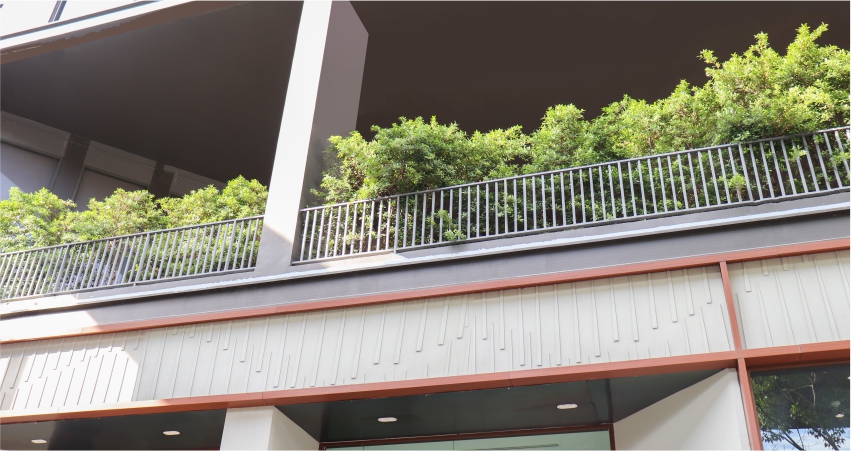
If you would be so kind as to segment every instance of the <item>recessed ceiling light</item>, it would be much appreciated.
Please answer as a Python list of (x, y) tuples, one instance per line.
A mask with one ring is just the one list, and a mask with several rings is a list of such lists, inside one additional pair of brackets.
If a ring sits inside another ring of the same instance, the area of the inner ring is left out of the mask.
[(393, 417), (380, 417), (382, 418), (378, 418), (378, 421), (383, 423), (396, 422), (397, 420), (397, 418)]
[(180, 435), (180, 432), (175, 430), (166, 430), (168, 431), (163, 431), (163, 434), (167, 436), (175, 436)]
[(836, 414), (836, 418), (844, 418), (844, 414), (838, 413), (840, 414)]
[(578, 407), (578, 406), (579, 405), (570, 403), (568, 404), (563, 404), (557, 405), (557, 409), (561, 410), (574, 409)]
[(30, 441), (34, 444), (46, 444), (47, 442), (46, 440), (42, 439), (34, 439)]

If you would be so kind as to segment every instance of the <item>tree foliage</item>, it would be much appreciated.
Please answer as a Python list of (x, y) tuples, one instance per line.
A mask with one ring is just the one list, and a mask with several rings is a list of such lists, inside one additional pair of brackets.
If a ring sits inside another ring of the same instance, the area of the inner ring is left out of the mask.
[[(776, 374), (754, 375), (752, 381), (759, 422), (763, 440), (770, 443), (783, 443), (800, 450), (806, 449), (806, 434), (823, 443), (827, 449), (839, 450), (846, 440), (849, 427), (849, 406), (848, 367), (844, 366), (838, 368), (786, 371)], [(801, 435), (800, 430), (805, 430), (805, 435)]]
[(722, 63), (712, 51), (704, 50), (699, 56), (707, 65), (707, 82), (702, 86), (692, 86), (684, 80), (679, 83), (669, 97), (652, 102), (627, 97), (604, 108), (599, 116), (591, 120), (585, 119), (583, 110), (573, 105), (556, 105), (547, 110), (540, 127), (528, 136), (518, 127), (468, 135), (457, 124), (441, 125), (433, 116), (430, 121), (403, 118), (388, 128), (373, 126), (375, 137), (368, 141), (355, 131), (346, 137), (331, 137), (328, 151), (329, 165), (317, 194), (323, 202), (339, 202), (423, 190), (520, 174), (551, 170), (685, 149), (811, 131), (849, 123), (849, 52), (834, 46), (821, 46), (815, 42), (827, 29), (825, 23), (812, 30), (805, 23), (797, 30), (797, 36), (782, 56), (772, 48), (765, 33), (756, 34), (755, 43), (741, 55), (735, 54)]
[(45, 188), (33, 193), (25, 193), (17, 188), (11, 188), (9, 198), (0, 202), (0, 253), (73, 242), (90, 240), (161, 229), (260, 215), (264, 213), (267, 196), (267, 188), (256, 180), (248, 180), (240, 176), (229, 182), (221, 192), (212, 185), (191, 192), (182, 197), (155, 199), (147, 190), (127, 191), (120, 188), (102, 201), (90, 199), (87, 210), (75, 211), (76, 206), (71, 200), (62, 200)]

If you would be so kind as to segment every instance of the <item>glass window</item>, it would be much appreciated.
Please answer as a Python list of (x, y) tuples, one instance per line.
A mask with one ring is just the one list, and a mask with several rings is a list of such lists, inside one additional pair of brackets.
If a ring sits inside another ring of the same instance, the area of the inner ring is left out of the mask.
[(811, 367), (751, 373), (752, 383), (764, 450), (849, 450), (849, 365), (837, 365), (835, 366)]

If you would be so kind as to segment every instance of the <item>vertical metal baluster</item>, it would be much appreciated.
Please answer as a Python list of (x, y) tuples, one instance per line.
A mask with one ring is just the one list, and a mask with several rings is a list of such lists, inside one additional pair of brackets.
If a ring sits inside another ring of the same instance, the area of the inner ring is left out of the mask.
[[(839, 187), (844, 187), (839, 173), (837, 164), (836, 164), (834, 155), (832, 151), (832, 147), (827, 133), (823, 133), (823, 135), (833, 168), (834, 174)], [(821, 154), (821, 152), (816, 142), (817, 151)], [(828, 183), (828, 189), (831, 187)], [(825, 178), (827, 181), (827, 176)]]
[(628, 166), (629, 180), (630, 193), (632, 210), (632, 217), (637, 216), (636, 206), (636, 202), (634, 190), (634, 183), (632, 174), (632, 170), (631, 161), (627, 161)]
[[(578, 171), (580, 187), (581, 207), (583, 223), (587, 222), (586, 221), (585, 201), (584, 188), (584, 182), (582, 179), (583, 173), (582, 169)], [(590, 175), (590, 170), (589, 173)]]
[(104, 272), (108, 268), (110, 261), (110, 251), (111, 247), (110, 244), (113, 240), (109, 239), (103, 240), (103, 251), (99, 260), (98, 261), (99, 263), (97, 272), (92, 274), (89, 283), (89, 287), (99, 287), (98, 281), (99, 282)]
[(94, 269), (95, 261), (102, 247), (100, 241), (90, 242), (90, 251), (86, 254), (86, 258), (81, 269), (82, 277), (80, 278), (79, 289), (88, 289), (90, 272)]
[[(351, 235), (352, 233), (352, 238), (351, 242), (349, 246), (349, 255), (354, 254), (355, 236), (356, 235), (357, 221), (358, 205), (355, 201), (355, 203), (350, 203), (351, 207), (352, 217), (352, 228)], [(414, 216), (414, 220), (416, 219)]]
[(523, 200), (522, 204), (523, 208), (523, 215), (524, 231), (528, 230), (527, 204), (526, 185), (526, 177), (522, 179), (523, 189)]
[(121, 262), (119, 268), (120, 274), (117, 275), (116, 279), (116, 283), (119, 284), (129, 283), (133, 278), (133, 274), (132, 274), (134, 262), (138, 253), (136, 249), (136, 243), (138, 240), (138, 235), (133, 235), (132, 237), (128, 237), (125, 241), (125, 245), (121, 250)]
[(591, 200), (592, 211), (591, 220), (592, 222), (596, 221), (596, 208), (595, 195), (595, 191), (593, 183), (593, 176), (592, 169), (590, 168), (588, 169), (589, 183), (589, 189)]
[(67, 246), (60, 246), (52, 248), (54, 249), (50, 256), (51, 264), (46, 273), (45, 276), (39, 284), (37, 291), (41, 294), (48, 294), (51, 292), (50, 287), (56, 279), (66, 251), (67, 251)]
[(38, 261), (42, 258), (39, 250), (27, 250), (29, 256), (27, 265), (24, 270), (23, 274), (17, 278), (17, 297), (21, 297), (26, 296), (27, 288), (32, 280), (35, 278), (34, 274), (35, 269), (38, 265)]
[[(449, 211), (448, 209), (449, 214), (450, 222), (451, 220), (451, 216), (454, 211), (454, 192), (451, 188), (447, 191), (449, 191)], [(459, 196), (458, 203), (460, 206), (461, 200)], [(451, 227), (451, 222), (450, 223), (450, 229)], [(459, 220), (459, 225), (460, 223), (460, 218)]]
[(18, 254), (12, 253), (4, 255), (0, 255), (0, 299), (5, 299), (8, 297), (6, 291), (6, 282), (7, 276), (11, 271), (12, 262), (16, 259)]
[(550, 197), (551, 201), (552, 223), (552, 227), (557, 227), (557, 218), (556, 213), (557, 215), (556, 204), (556, 194), (554, 182), (554, 175), (552, 172), (550, 175), (550, 181), (551, 195)]
[[(219, 249), (219, 244), (221, 240), (222, 231), (221, 233), (222, 224), (216, 224), (215, 226), (211, 226), (210, 242), (212, 245), (205, 258), (201, 273), (207, 273), (211, 272), (216, 260), (216, 255)], [(207, 265), (207, 255), (209, 255), (209, 268)]]
[(14, 272), (10, 280), (9, 290), (11, 298), (17, 297), (18, 288), (24, 279), (26, 274), (26, 269), (32, 257), (32, 251), (26, 251), (21, 254), (20, 263), (18, 263), (14, 269)]
[[(789, 162), (788, 155), (786, 150), (784, 141), (781, 138), (780, 142), (782, 151), (783, 151), (784, 161), (786, 165), (788, 175), (793, 194), (797, 194), (797, 188), (791, 170), (791, 165)], [(804, 184), (805, 194), (807, 191), (806, 183)], [(799, 163), (799, 173), (803, 173), (801, 171), (800, 164)], [(771, 143), (773, 148), (773, 140)]]
[[(432, 220), (430, 224), (429, 243), (434, 243), (434, 222), (433, 218), (435, 213), (435, 209), (436, 203), (435, 197), (438, 192), (434, 191), (431, 194), (431, 212)], [(477, 198), (478, 201), (478, 195)], [(478, 204), (477, 207), (478, 210)]]
[(712, 153), (711, 149), (707, 150), (707, 155), (709, 162), (713, 184), (714, 186), (716, 198), (716, 205), (721, 205), (721, 194), (717, 183), (717, 179), (714, 167), (714, 162)]
[[(614, 194), (614, 189), (612, 171), (612, 165), (606, 165), (608, 176), (608, 182), (609, 180), (608, 188), (610, 196), (610, 202), (613, 219), (617, 217), (616, 210), (616, 204)], [(602, 171), (602, 166), (600, 168)]]
[(174, 230), (174, 240), (168, 253), (165, 265), (164, 277), (166, 278), (173, 277), (169, 275), (169, 270), (173, 273), (172, 262), (176, 262), (175, 266), (179, 265), (181, 259), (179, 256), (182, 245), (183, 236), (186, 229)]
[(507, 180), (503, 178), (503, 189), (504, 209), (503, 207), (504, 215), (504, 229), (505, 233), (509, 233), (508, 218), (508, 199), (507, 184)]
[[(438, 242), (443, 242), (443, 216), (439, 214), (439, 233)], [(440, 193), (440, 212), (444, 211), (444, 195), (443, 191), (436, 191), (436, 193)], [(451, 192), (450, 190), (450, 194), (451, 196)]]
[(601, 220), (605, 220), (606, 210), (606, 197), (605, 186), (603, 182), (602, 166), (598, 166), (598, 183), (600, 191), (601, 209)]
[(749, 146), (749, 152), (751, 159), (754, 177), (755, 179), (754, 184), (757, 190), (758, 195), (760, 200), (764, 199), (763, 198), (762, 188), (761, 184), (760, 175), (758, 170), (758, 166), (755, 159), (753, 147), (752, 142)]
[(160, 279), (169, 254), (169, 245), (172, 240), (173, 231), (166, 231), (160, 233), (165, 237), (163, 247), (162, 245), (163, 254), (160, 258), (160, 263), (156, 272), (156, 279)]
[(762, 168), (765, 169), (765, 180), (768, 185), (768, 192), (772, 199), (774, 198), (774, 183), (771, 179), (771, 171), (769, 168), (768, 163), (765, 159), (765, 148), (760, 141), (759, 146), (759, 152), (762, 157)]
[[(746, 161), (744, 157), (743, 151), (740, 144), (738, 144), (739, 154), (743, 172), (746, 182), (746, 187), (748, 191), (748, 199), (753, 202), (753, 197), (751, 191), (751, 187), (748, 172), (746, 165)], [(731, 156), (731, 161), (733, 161), (732, 154)]]
[(138, 267), (136, 270), (136, 274), (134, 279), (134, 283), (139, 282), (143, 269), (143, 262), (147, 253), (147, 249), (150, 244), (150, 236), (151, 238), (150, 231), (142, 235), (144, 242), (142, 251), (139, 256)]
[[(384, 210), (384, 202), (381, 200), (378, 201), (379, 209), (377, 219), (376, 242), (376, 246), (375, 251), (381, 250), (381, 241), (383, 220)], [(389, 205), (388, 208), (389, 211)]]
[(251, 241), (251, 247), (249, 253), (249, 266), (253, 268), (256, 264), (256, 259), (254, 255), (254, 251), (255, 243), (257, 243), (257, 235), (260, 230), (261, 232), (262, 224), (262, 219), (258, 219), (255, 221), (255, 225), (253, 229)]
[(64, 280), (66, 272), (67, 273), (69, 261), (73, 259), (73, 256), (72, 256), (75, 245), (65, 245), (65, 252), (62, 259), (62, 263), (59, 269), (57, 277), (55, 280), (54, 287), (50, 292), (56, 292), (60, 291)]
[(682, 194), (684, 203), (684, 209), (690, 209), (687, 197), (688, 193), (686, 188), (685, 179), (683, 175), (681, 154), (677, 154), (678, 168), (679, 174), (681, 181)]
[[(815, 190), (817, 193), (820, 189), (817, 179), (814, 166), (809, 150), (806, 140), (806, 136), (801, 136), (802, 141), (810, 172), (814, 185)], [(822, 170), (824, 170), (823, 163), (822, 161)], [(800, 160), (800, 157), (797, 158)]]
[(239, 269), (245, 269), (245, 261), (250, 240), (251, 240), (251, 235), (256, 224), (259, 220), (255, 218), (245, 221), (244, 231), (245, 237), (244, 241), (242, 245), (242, 254), (239, 258)]
[(494, 204), (494, 214), (495, 234), (499, 235), (499, 197), (498, 182), (494, 182), (494, 197), (495, 195)]
[[(728, 152), (728, 156), (730, 159), (730, 163), (733, 174), (733, 175), (737, 174), (737, 170), (732, 152), (730, 146), (727, 146)], [(737, 197), (739, 203), (740, 201), (741, 203), (742, 199), (741, 195), (738, 189), (737, 191)], [(719, 149), (719, 158), (721, 154), (721, 152), (720, 147)]]
[[(672, 203), (675, 211), (679, 210), (678, 209), (677, 196), (676, 191), (673, 170), (670, 156), (669, 154), (666, 158), (668, 163), (668, 167), (669, 177), (671, 185), (672, 191)], [(659, 165), (661, 168), (664, 164), (663, 163)], [(660, 179), (661, 181), (661, 174)]]
[(658, 213), (658, 209), (655, 190), (655, 186), (654, 182), (653, 175), (652, 159), (648, 158), (646, 161), (648, 168), (648, 175), (650, 186), (651, 194), (651, 198), (653, 205), (654, 210), (654, 214)]
[(472, 214), (471, 205), (471, 189), (469, 185), (467, 188), (467, 209), (466, 207), (467, 215), (467, 237), (472, 239), (471, 230), (471, 218)]
[(514, 208), (513, 214), (514, 218), (514, 233), (518, 232), (518, 216), (519, 218), (518, 209), (517, 180), (515, 177), (513, 180), (513, 186)]
[(26, 284), (23, 286), (22, 296), (28, 296), (32, 287), (35, 283), (40, 277), (39, 276), (42, 270), (42, 262), (44, 261), (47, 252), (44, 250), (37, 250), (36, 253), (39, 255), (34, 259), (36, 262), (33, 266), (33, 268), (27, 276)]
[(228, 243), (228, 247), (227, 256), (225, 257), (224, 264), (222, 270), (227, 271), (231, 265), (231, 258), (233, 255), (234, 259), (237, 252), (238, 252), (239, 238), (239, 234), (241, 233), (242, 227), (241, 228), (242, 222), (239, 223), (240, 227), (240, 232), (237, 232), (237, 224), (238, 220), (234, 220), (231, 227), (232, 229)]
[[(338, 205), (337, 210), (337, 221), (335, 226), (334, 245), (332, 256), (337, 256), (337, 250), (339, 246), (340, 240), (340, 235), (339, 237), (340, 229), (340, 225), (342, 218), (342, 205)], [(398, 209), (397, 214), (398, 216)], [(398, 219), (397, 222), (398, 225)]]
[(575, 171), (570, 171), (570, 181), (571, 203), (571, 224), (575, 225), (577, 221), (575, 206), (575, 193), (574, 188), (573, 175)]
[(311, 210), (304, 210), (303, 227), (301, 239), (301, 243), (299, 257), (298, 261), (304, 261), (305, 246), (307, 241), (307, 232), (309, 225), (309, 221), (311, 214)]
[[(32, 286), (32, 292), (35, 294), (42, 294), (41, 289), (49, 278), (50, 273), (55, 264), (55, 256), (58, 248), (54, 246), (46, 250), (45, 261), (40, 272), (40, 275)], [(0, 256), (0, 275), (3, 275), (3, 267), (6, 259), (2, 256)], [(2, 290), (0, 290), (0, 298), (2, 298)], [(2, 282), (0, 282), (0, 287), (3, 287)]]
[[(463, 187), (459, 187), (458, 190), (457, 226), (459, 234), (462, 232), (463, 224)], [(470, 238), (469, 233), (466, 235), (466, 238)]]
[(105, 243), (106, 249), (105, 247), (104, 258), (103, 263), (102, 263), (97, 275), (94, 279), (92, 286), (97, 287), (101, 287), (101, 281), (103, 280), (104, 274), (107, 274), (107, 278), (109, 278), (109, 273), (111, 270), (112, 263), (112, 259), (114, 255), (114, 251), (115, 247), (112, 243), (116, 243), (120, 240), (107, 240)]
[(768, 144), (771, 148), (771, 155), (774, 162), (774, 166), (775, 174), (777, 174), (777, 182), (780, 186), (780, 195), (785, 197), (786, 193), (786, 188), (783, 182), (783, 173), (784, 172), (780, 171), (780, 166), (777, 162), (777, 152), (774, 148), (774, 141), (769, 141)]
[(640, 190), (642, 198), (642, 215), (647, 215), (646, 200), (646, 194), (643, 183), (643, 173), (641, 165), (641, 160), (637, 160), (637, 166), (640, 186)]
[(179, 247), (181, 250), (179, 254), (180, 256), (172, 270), (172, 274), (171, 277), (182, 277), (185, 268), (188, 268), (191, 263), (194, 253), (193, 245), (194, 243), (193, 237), (197, 228), (198, 227), (186, 228), (184, 233), (181, 237)]
[(82, 243), (77, 246), (77, 252), (71, 266), (69, 267), (68, 278), (68, 283), (71, 285), (66, 285), (66, 289), (62, 291), (75, 290), (80, 279), (79, 276), (78, 263), (84, 260), (89, 244), (90, 243)]
[(112, 250), (113, 254), (111, 257), (111, 262), (107, 276), (107, 278), (103, 281), (103, 285), (110, 286), (119, 283), (118, 279), (123, 263), (123, 254), (122, 250), (126, 247), (127, 238), (122, 238), (115, 241)]
[[(405, 205), (404, 216), (405, 218), (404, 223), (403, 240), (402, 247), (407, 247), (408, 227), (408, 220), (409, 200), (410, 196), (405, 196)], [(459, 203), (459, 222), (460, 220), (460, 201)], [(460, 200), (460, 194), (459, 195)], [(397, 225), (398, 227), (398, 222)]]
[(624, 218), (627, 217), (626, 202), (623, 185), (623, 180), (622, 173), (621, 162), (617, 162), (617, 170), (618, 174), (622, 208), (621, 211)]
[(361, 225), (359, 243), (359, 253), (363, 253), (363, 243), (365, 236), (365, 225), (367, 221), (366, 210), (367, 206), (367, 202), (365, 200), (363, 203), (363, 208), (361, 220)]
[(159, 262), (161, 258), (160, 252), (164, 246), (164, 241), (167, 237), (167, 233), (160, 232), (155, 232), (156, 240), (156, 248), (151, 254), (150, 264), (151, 270), (150, 276), (147, 280), (152, 280), (156, 278), (156, 274), (159, 267)]
[(535, 176), (530, 177), (531, 181), (532, 206), (533, 219), (532, 226), (533, 230), (537, 228), (537, 199), (535, 183)]
[(419, 206), (419, 202), (420, 196), (414, 194), (414, 213), (411, 219), (413, 219), (411, 226), (411, 246), (417, 246), (417, 214)]
[(693, 190), (693, 197), (695, 208), (700, 208), (699, 200), (699, 196), (697, 190), (697, 181), (694, 172), (693, 161), (691, 151), (687, 154), (689, 165), (689, 169), (690, 179)]
[(663, 165), (660, 157), (657, 157), (657, 167), (659, 175), (658, 178), (660, 185), (662, 196), (664, 213), (668, 211), (665, 187), (666, 183), (664, 179), (663, 172)]
[(325, 236), (325, 240), (324, 257), (327, 258), (329, 253), (331, 242), (331, 231), (333, 227), (334, 221), (334, 213), (333, 208), (325, 208), (328, 212), (328, 224)]
[(562, 227), (567, 226), (567, 214), (564, 183), (564, 170), (559, 173), (560, 177), (560, 189), (561, 199), (562, 221)]
[(488, 183), (484, 183), (485, 191), (485, 208), (483, 214), (485, 218), (485, 236), (491, 236), (490, 225), (490, 192), (489, 188), (490, 184)]
[(327, 209), (323, 207), (317, 210), (320, 214), (320, 222), (318, 230), (318, 234), (316, 250), (316, 259), (322, 258), (323, 240), (325, 237), (324, 230), (325, 232), (325, 221)]
[(726, 171), (720, 147), (717, 150), (719, 161), (720, 168), (722, 173), (722, 178), (724, 182), (725, 192), (728, 204), (732, 202), (729, 190), (729, 186), (726, 174)]
[[(798, 172), (801, 178), (802, 185), (804, 189), (805, 194), (809, 192), (809, 188), (806, 179), (806, 174), (801, 163), (799, 156), (795, 156), (795, 160), (798, 168)], [(784, 142), (781, 138), (781, 145), (784, 149), (784, 156), (785, 154), (785, 149)], [(790, 141), (793, 145), (795, 143), (790, 137)]]
[(203, 270), (203, 263), (206, 259), (206, 255), (209, 249), (209, 244), (211, 233), (211, 226), (203, 226), (199, 233), (200, 235), (198, 249), (198, 255), (195, 264), (194, 268), (192, 270), (193, 275), (199, 274), (199, 270)]
[[(222, 265), (226, 260), (229, 256), (232, 239), (234, 231), (231, 223), (225, 223), (221, 225), (224, 227), (225, 231), (222, 242), (221, 248), (219, 252), (219, 262), (216, 268), (216, 272), (220, 272), (222, 269)], [(226, 245), (228, 250), (228, 254), (225, 254), (225, 249)]]
[[(351, 213), (357, 209), (352, 208), (353, 204), (350, 202), (346, 203), (346, 207), (344, 227), (343, 234), (341, 240), (341, 244), (340, 255), (346, 255), (346, 247), (347, 249), (346, 241), (349, 234), (349, 228)], [(407, 213), (407, 196), (406, 198), (406, 215)], [(406, 226), (407, 224), (407, 215), (406, 217)], [(354, 222), (351, 223), (354, 225)]]
[(542, 210), (542, 228), (547, 228), (546, 221), (547, 216), (546, 211), (546, 207), (547, 203), (546, 198), (544, 178), (541, 174), (540, 183), (541, 188)]
[[(420, 234), (420, 244), (425, 244), (425, 233), (426, 213), (427, 208), (428, 210), (428, 205), (426, 202), (426, 193), (423, 193), (423, 214), (422, 227), (422, 231)], [(434, 206), (431, 207), (434, 208)]]
[(400, 221), (399, 216), (400, 218), (400, 196), (398, 195), (396, 196), (395, 211), (395, 220), (393, 228), (393, 234), (394, 244), (393, 248), (396, 249), (398, 245), (399, 225)]

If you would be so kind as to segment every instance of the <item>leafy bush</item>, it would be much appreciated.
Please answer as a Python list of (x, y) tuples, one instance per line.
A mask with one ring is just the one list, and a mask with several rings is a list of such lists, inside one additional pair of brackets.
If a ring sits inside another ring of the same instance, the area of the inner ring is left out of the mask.
[(783, 56), (771, 49), (766, 33), (755, 35), (756, 41), (743, 55), (734, 54), (726, 61), (721, 63), (711, 51), (705, 49), (699, 56), (708, 66), (706, 72), (708, 80), (702, 87), (694, 87), (682, 80), (670, 96), (651, 103), (626, 96), (604, 108), (600, 116), (592, 120), (583, 118), (584, 111), (573, 105), (557, 105), (547, 110), (540, 128), (526, 136), (519, 126), (469, 135), (460, 130), (457, 124), (441, 125), (434, 117), (427, 123), (420, 118), (410, 120), (403, 117), (389, 128), (373, 126), (376, 136), (369, 142), (355, 131), (347, 137), (331, 137), (328, 152), (330, 165), (316, 194), (324, 202), (333, 203), (442, 187), (520, 174), (544, 171), (712, 145), (805, 132), (849, 123), (849, 52), (834, 46), (820, 46), (815, 42), (828, 28), (824, 24), (812, 30), (804, 23)]
[(248, 180), (241, 176), (229, 181), (221, 193), (212, 185), (192, 192), (180, 198), (170, 198), (154, 199), (153, 195), (144, 190), (128, 192), (120, 188), (101, 202), (91, 198), (86, 211), (73, 211), (76, 206), (71, 200), (62, 200), (44, 188), (32, 194), (24, 193), (17, 188), (11, 188), (9, 199), (0, 201), (0, 252), (8, 252), (30, 248), (97, 239), (154, 230), (261, 215), (265, 210), (268, 189), (256, 180)]

